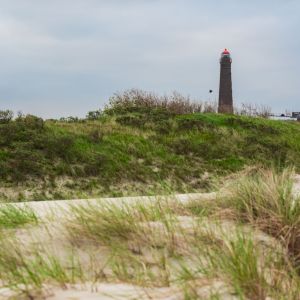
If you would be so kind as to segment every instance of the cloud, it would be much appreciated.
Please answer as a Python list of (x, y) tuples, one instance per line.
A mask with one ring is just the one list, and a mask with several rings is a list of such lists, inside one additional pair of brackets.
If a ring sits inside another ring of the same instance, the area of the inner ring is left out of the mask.
[(9, 108), (37, 114), (46, 117), (59, 117), (63, 115), (77, 115), (82, 116), (89, 110), (101, 107), (114, 92), (133, 87), (146, 89), (161, 93), (176, 90), (207, 101), (209, 88), (218, 91), (219, 69), (218, 61), (221, 49), (227, 47), (232, 50), (233, 64), (234, 93), (236, 102), (248, 101), (272, 106), (276, 112), (286, 109), (299, 110), (298, 104), (300, 95), (299, 88), (299, 40), (297, 36), (300, 20), (298, 12), (300, 7), (299, 1), (290, 0), (284, 1), (274, 0), (243, 2), (236, 0), (219, 1), (173, 0), (55, 0), (49, 1), (27, 0), (0, 0), (1, 7), (0, 18), (0, 108)]

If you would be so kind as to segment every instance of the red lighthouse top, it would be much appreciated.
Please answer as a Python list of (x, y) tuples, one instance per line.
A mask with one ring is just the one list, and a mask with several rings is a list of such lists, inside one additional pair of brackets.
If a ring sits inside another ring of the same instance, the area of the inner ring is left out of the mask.
[(230, 55), (230, 51), (229, 53), (228, 49), (224, 48), (226, 49), (222, 52), (222, 54), (229, 55)]
[(220, 63), (225, 63), (230, 62), (230, 63), (232, 62), (230, 52), (229, 53), (228, 49), (226, 49), (222, 52), (221, 56)]

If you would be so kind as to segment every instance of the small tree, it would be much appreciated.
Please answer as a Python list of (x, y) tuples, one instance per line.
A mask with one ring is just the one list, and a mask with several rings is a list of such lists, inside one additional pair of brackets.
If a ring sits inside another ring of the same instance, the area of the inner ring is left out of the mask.
[(0, 110), (0, 124), (4, 124), (8, 123), (12, 120), (14, 115), (12, 111), (8, 110)]
[(98, 109), (100, 110), (93, 111), (89, 111), (87, 114), (86, 119), (89, 120), (96, 120), (100, 118), (102, 114), (102, 110)]

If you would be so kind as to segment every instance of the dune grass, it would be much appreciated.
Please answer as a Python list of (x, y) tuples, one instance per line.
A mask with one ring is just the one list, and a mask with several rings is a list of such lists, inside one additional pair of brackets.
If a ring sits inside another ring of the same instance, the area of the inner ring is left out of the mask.
[(92, 204), (77, 206), (72, 206), (72, 212), (71, 221), (67, 223), (67, 227), (72, 236), (73, 240), (84, 238), (92, 240), (96, 242), (110, 245), (115, 242), (128, 241), (133, 234), (138, 234), (142, 229), (141, 227), (135, 218), (129, 206), (108, 205), (106, 204), (102, 205), (100, 204)]
[(1, 204), (0, 209), (0, 276), (1, 288), (8, 288), (16, 293), (17, 297), (24, 299), (37, 299), (35, 298), (42, 295), (46, 284), (57, 284), (62, 287), (66, 287), (66, 283), (71, 283), (79, 280), (83, 276), (80, 264), (76, 256), (75, 252), (71, 251), (68, 261), (63, 260), (49, 250), (43, 247), (43, 241), (33, 241), (32, 245), (23, 242), (17, 235), (18, 230), (26, 228), (26, 232), (30, 235), (30, 227), (27, 225), (32, 225), (36, 226), (40, 224), (40, 219), (29, 206), (25, 206), (19, 207), (13, 204)]
[[(80, 207), (75, 213), (75, 217), (67, 226), (73, 238), (86, 237), (94, 242), (106, 245), (112, 253), (108, 264), (117, 279), (142, 286), (171, 286), (180, 282), (186, 299), (199, 299), (201, 292), (201, 283), (205, 277), (211, 284), (211, 299), (222, 299), (222, 295), (214, 289), (214, 283), (217, 279), (222, 282), (227, 291), (236, 295), (240, 299), (265, 299), (269, 297), (279, 299), (298, 299), (298, 290), (300, 286), (300, 279), (292, 256), (286, 256), (286, 252), (277, 244), (261, 244), (254, 236), (254, 232), (244, 229), (240, 222), (244, 213), (232, 219), (232, 212), (229, 219), (237, 222), (229, 232), (225, 231), (222, 221), (216, 219), (220, 205), (218, 201), (211, 206), (211, 210), (216, 210), (215, 215), (208, 211), (196, 207), (196, 200), (191, 203), (185, 204), (158, 202), (154, 204), (141, 204), (129, 206), (112, 206), (103, 208), (98, 206)], [(222, 202), (222, 208), (235, 210), (234, 199), (230, 197)], [(282, 184), (286, 187), (284, 195), (288, 194), (289, 189), (284, 179)], [(286, 170), (280, 176), (287, 178), (290, 171)], [(81, 247), (85, 241), (81, 238)], [(283, 241), (277, 236), (279, 243)], [(186, 223), (186, 217), (191, 223)], [(235, 213), (243, 211), (240, 209)], [(151, 258), (149, 262), (149, 253)], [(207, 202), (204, 207), (208, 206)]]
[(287, 167), (292, 164), (300, 171), (300, 157), (299, 153), (300, 127), (297, 122), (284, 122), (244, 116), (215, 114), (209, 109), (204, 109), (200, 103), (196, 104), (181, 96), (159, 97), (148, 93), (138, 92), (128, 92), (121, 95), (115, 96), (103, 112), (91, 113), (91, 116), (81, 120), (74, 118), (59, 120), (45, 120), (29, 115), (7, 120), (0, 124), (0, 201), (10, 199), (15, 201), (66, 198), (91, 197), (115, 195), (161, 194), (167, 191), (180, 192), (209, 191), (219, 179), (252, 165)]
[(67, 227), (71, 235), (82, 237), (83, 236), (102, 243), (113, 243), (113, 241), (127, 241), (136, 236), (142, 240), (148, 228), (146, 227), (151, 222), (161, 222), (167, 231), (172, 229), (172, 225), (176, 223), (174, 211), (176, 210), (183, 209), (182, 205), (174, 201), (170, 207), (165, 199), (158, 200), (153, 203), (146, 204), (141, 202), (129, 204), (120, 202), (119, 204), (107, 204), (99, 202), (96, 204), (90, 204), (90, 203), (78, 206), (71, 205), (72, 214), (67, 225)]
[[(211, 264), (211, 270), (226, 274), (231, 280), (236, 291), (240, 294), (242, 298), (247, 297), (258, 299), (265, 299), (267, 295), (272, 295), (277, 299), (298, 299), (299, 295), (300, 281), (299, 273), (300, 267), (300, 198), (294, 191), (294, 177), (295, 173), (293, 168), (288, 168), (281, 170), (261, 168), (253, 170), (248, 174), (233, 182), (225, 196), (220, 195), (218, 200), (210, 205), (206, 203), (198, 203), (194, 201), (188, 206), (195, 215), (204, 212), (211, 217), (232, 220), (237, 223), (250, 224), (254, 229), (258, 229), (275, 238), (279, 243), (269, 256), (262, 259), (270, 264), (266, 266), (257, 258), (261, 257), (253, 243), (248, 237), (238, 235), (236, 242), (229, 241), (224, 237), (225, 247), (220, 251), (215, 252), (213, 248), (208, 249), (208, 257)], [(280, 247), (284, 248), (281, 253), (277, 253)], [(275, 253), (275, 258), (270, 257)]]
[(25, 206), (23, 207), (18, 207), (12, 204), (0, 204), (0, 229), (7, 228), (15, 228), (20, 227), (27, 224), (37, 225), (39, 221), (39, 219), (31, 208)]
[(6, 287), (16, 292), (16, 294), (27, 299), (35, 299), (36, 296), (41, 294), (47, 284), (57, 284), (63, 288), (65, 288), (68, 283), (73, 283), (83, 279), (83, 275), (81, 266), (74, 252), (71, 253), (69, 257), (69, 262), (63, 261), (48, 250), (41, 247), (32, 247), (28, 249), (25, 246), (21, 241), (11, 236), (2, 235), (0, 238), (0, 245), (1, 249), (0, 254), (0, 273), (1, 287)]
[[(299, 298), (300, 278), (295, 269), (288, 264), (284, 254), (274, 247), (269, 248), (265, 248), (260, 245), (251, 233), (242, 231), (242, 228), (237, 227), (234, 232), (229, 233), (223, 233), (222, 243), (216, 243), (208, 247), (200, 243), (192, 258), (193, 263), (190, 265), (181, 265), (181, 271), (179, 277), (185, 289), (186, 294), (192, 299), (198, 299), (199, 296), (198, 291), (201, 286), (201, 279), (206, 278), (211, 280), (213, 287), (213, 282), (217, 279), (222, 281), (228, 292), (235, 295), (240, 299), (254, 299), (263, 300), (269, 297), (272, 299), (288, 299), (295, 300)], [(218, 229), (222, 232), (222, 228)]]
[[(45, 285), (58, 284), (63, 288), (69, 283), (85, 281), (95, 282), (122, 282), (136, 285), (143, 288), (174, 288), (182, 293), (185, 299), (223, 299), (228, 295), (234, 295), (238, 299), (262, 299), (298, 300), (299, 296), (300, 282), (297, 240), (299, 236), (299, 200), (293, 191), (293, 169), (286, 169), (279, 171), (263, 169), (253, 171), (234, 182), (223, 196), (216, 200), (181, 202), (159, 198), (155, 201), (108, 203), (99, 202), (76, 206), (72, 205), (64, 223), (69, 237), (68, 244), (72, 251), (72, 262), (67, 263), (45, 249), (25, 249), (20, 241), (1, 239), (0, 268), (0, 278), (7, 286), (32, 297), (34, 291), (43, 290)], [(86, 251), (91, 246), (96, 249), (92, 260), (93, 270), (86, 264), (82, 269), (82, 263), (76, 255), (77, 251)], [(105, 255), (99, 256), (98, 251), (104, 251)]]
[(283, 245), (287, 250), (296, 267), (300, 268), (300, 197), (293, 192), (294, 169), (288, 168), (282, 171), (268, 170), (260, 170), (257, 172), (239, 180), (233, 188), (231, 194), (225, 201), (225, 206), (233, 209), (238, 219), (244, 222), (248, 222), (281, 241)]
[(258, 259), (259, 255), (257, 247), (255, 247), (252, 237), (247, 237), (243, 234), (237, 231), (236, 235), (233, 240), (226, 238), (224, 240), (224, 246), (219, 248), (213, 248), (208, 250), (205, 256), (208, 266), (205, 271), (212, 272), (217, 276), (224, 275), (223, 279), (227, 280), (232, 284), (235, 291), (241, 298), (244, 294), (251, 299), (263, 299), (267, 296), (266, 285), (266, 277), (263, 273), (266, 271), (266, 265), (260, 268)]
[(148, 250), (148, 256), (151, 252), (151, 261), (144, 256), (142, 252), (137, 252), (135, 248), (129, 248), (123, 245), (118, 246), (114, 245), (111, 249), (112, 253), (107, 264), (111, 270), (113, 280), (116, 280), (132, 284), (143, 287), (169, 287), (171, 283), (171, 277), (172, 269), (166, 253), (155, 251), (149, 247)]

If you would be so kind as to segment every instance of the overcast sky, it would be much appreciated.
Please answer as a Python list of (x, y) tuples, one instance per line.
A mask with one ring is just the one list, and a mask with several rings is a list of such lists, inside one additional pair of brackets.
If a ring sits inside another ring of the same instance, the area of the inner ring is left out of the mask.
[(234, 102), (239, 103), (244, 102), (270, 105), (275, 113), (286, 110), (300, 111), (300, 0), (254, 0), (250, 1), (238, 0), (110, 0), (0, 0), (0, 109), (10, 109), (38, 115), (44, 117), (57, 117), (73, 115), (84, 116), (87, 111), (102, 107), (114, 92), (134, 88), (138, 88), (162, 94), (175, 90), (196, 99), (208, 100), (209, 96), (208, 89), (214, 89), (213, 100), (218, 94), (219, 70), (219, 57), (222, 50), (226, 47), (231, 50), (233, 61), (233, 74)]

